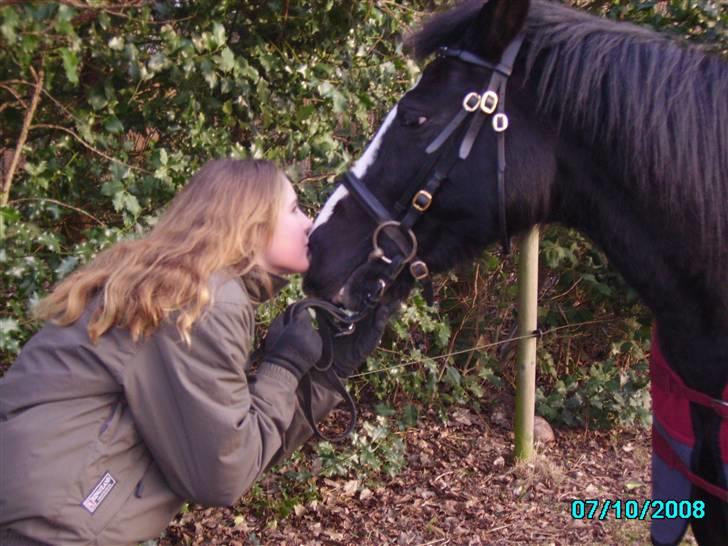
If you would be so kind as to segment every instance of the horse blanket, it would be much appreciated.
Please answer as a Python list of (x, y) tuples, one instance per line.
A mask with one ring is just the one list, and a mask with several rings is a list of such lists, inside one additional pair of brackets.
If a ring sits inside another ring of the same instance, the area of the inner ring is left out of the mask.
[[(652, 438), (652, 499), (681, 501), (690, 499), (693, 484), (728, 502), (728, 491), (715, 484), (708, 483), (691, 471), (696, 441), (690, 410), (690, 401), (713, 408), (722, 418), (719, 441), (724, 479), (728, 484), (728, 402), (728, 384), (722, 392), (723, 401), (715, 400), (686, 386), (682, 380), (668, 365), (660, 349), (657, 332), (654, 328), (652, 336), (650, 363), (651, 391), (653, 415)], [(662, 544), (677, 544), (687, 529), (688, 519), (653, 519), (651, 523), (651, 532), (653, 539)]]

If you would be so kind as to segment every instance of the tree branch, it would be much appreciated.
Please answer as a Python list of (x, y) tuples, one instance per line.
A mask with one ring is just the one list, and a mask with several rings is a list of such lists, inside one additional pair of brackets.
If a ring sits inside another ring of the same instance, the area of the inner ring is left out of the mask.
[[(57, 0), (57, 3), (80, 9), (98, 10), (121, 9), (127, 9), (139, 7), (152, 2), (148, 0), (131, 0), (124, 2), (114, 2), (106, 4), (97, 4), (91, 5), (85, 2), (78, 0)], [(42, 0), (0, 0), (0, 7), (4, 6), (28, 4), (31, 3), (48, 3)]]
[(21, 104), (23, 108), (28, 109), (28, 105), (22, 98), (19, 92), (13, 88), (0, 82), (0, 88), (4, 89), (10, 93), (16, 100), (18, 102)]
[(48, 202), (73, 210), (82, 214), (90, 218), (95, 221), (103, 227), (107, 227), (107, 224), (97, 218), (93, 215), (82, 209), (76, 207), (51, 198), (21, 198), (10, 201), (8, 204), (14, 204), (23, 202), (40, 201)]
[(51, 124), (36, 124), (31, 127), (31, 129), (45, 128), (49, 129), (60, 130), (70, 135), (85, 147), (96, 154), (110, 161), (118, 163), (130, 168), (147, 174), (151, 174), (151, 172), (143, 168), (128, 164), (118, 159), (108, 155), (87, 143), (83, 138), (73, 131), (63, 126)]
[(31, 102), (26, 112), (14, 155), (2, 186), (2, 192), (0, 195), (0, 205), (5, 206), (8, 201), (13, 178), (21, 157), (23, 148), (27, 139), (29, 130), (38, 105), (44, 81), (44, 70), (41, 68), (37, 74), (31, 66), (31, 70), (36, 78), (36, 81)]

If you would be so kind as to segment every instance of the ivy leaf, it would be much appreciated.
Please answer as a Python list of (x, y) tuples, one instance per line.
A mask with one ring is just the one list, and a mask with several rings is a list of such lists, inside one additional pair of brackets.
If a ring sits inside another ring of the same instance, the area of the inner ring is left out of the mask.
[(60, 251), (60, 244), (57, 235), (51, 232), (44, 232), (39, 235), (36, 241), (46, 247), (50, 251), (56, 253)]
[(62, 3), (58, 8), (57, 17), (57, 21), (64, 23), (71, 22), (73, 18), (76, 14), (76, 10), (69, 6)]
[(94, 110), (99, 110), (108, 104), (108, 100), (105, 95), (99, 92), (94, 92), (89, 96), (88, 101), (89, 103)]
[(3, 18), (3, 22), (0, 26), (0, 31), (9, 44), (15, 43), (16, 35), (15, 30), (19, 22), (19, 17), (16, 9), (12, 7), (6, 7), (1, 10)]
[(250, 65), (246, 59), (242, 58), (239, 61), (240, 71), (243, 76), (248, 79), (253, 83), (257, 83), (260, 77), (259, 72), (254, 67)]
[(107, 196), (114, 196), (123, 190), (123, 184), (118, 180), (112, 180), (104, 183), (101, 187), (101, 194)]
[(218, 81), (218, 77), (216, 72), (211, 62), (208, 59), (202, 60), (201, 67), (200, 67), (204, 78), (211, 90), (215, 87)]
[(67, 48), (61, 48), (61, 56), (68, 81), (74, 84), (79, 84), (78, 69), (80, 63), (76, 53)]
[(164, 53), (160, 52), (153, 55), (148, 62), (147, 65), (149, 69), (152, 73), (156, 73), (160, 72), (169, 66), (169, 61), (167, 57)]
[(140, 213), (141, 209), (140, 205), (135, 195), (125, 192), (124, 201), (124, 206), (126, 210), (134, 216), (136, 216)]
[(108, 132), (113, 133), (120, 133), (124, 131), (124, 127), (121, 121), (115, 116), (109, 116), (104, 123), (104, 127)]
[(29, 174), (34, 177), (36, 177), (46, 171), (47, 165), (47, 161), (43, 160), (36, 164), (29, 161), (26, 162), (24, 166), (24, 170)]
[(0, 321), (0, 334), (7, 335), (13, 332), (16, 332), (20, 330), (18, 321), (12, 318), (2, 318)]
[(76, 256), (70, 256), (65, 258), (64, 258), (54, 272), (55, 272), (57, 279), (62, 279), (70, 273), (75, 269), (79, 262), (79, 258)]
[(229, 47), (225, 47), (222, 52), (218, 58), (218, 64), (224, 72), (229, 72), (233, 70), (235, 66), (235, 57), (232, 51)]
[(125, 45), (124, 38), (119, 36), (115, 36), (108, 41), (108, 45), (110, 49), (115, 51), (119, 51), (123, 50)]
[(226, 43), (226, 32), (224, 26), (218, 22), (215, 22), (213, 26), (213, 38), (216, 47), (220, 47)]
[(451, 366), (447, 366), (446, 371), (446, 381), (451, 385), (457, 387), (461, 386), (462, 377), (459, 371), (455, 367)]
[[(123, 164), (118, 162), (113, 162), (109, 167), (109, 171), (114, 181), (119, 181), (128, 178), (132, 174), (131, 169), (127, 166)], [(105, 194), (106, 195), (112, 195), (113, 193)]]
[(112, 201), (113, 206), (115, 211), (118, 212), (124, 208), (125, 204), (125, 196), (126, 192), (122, 190), (114, 194)]

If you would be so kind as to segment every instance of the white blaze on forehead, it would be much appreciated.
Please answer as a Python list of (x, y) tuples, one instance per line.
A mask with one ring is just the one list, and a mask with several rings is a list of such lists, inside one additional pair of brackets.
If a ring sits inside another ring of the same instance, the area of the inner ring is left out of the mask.
[(312, 227), (312, 231), (327, 221), (331, 215), (337, 203), (342, 199), (348, 195), (348, 191), (344, 185), (340, 185), (329, 198), (319, 213)]
[[(382, 139), (388, 128), (396, 117), (397, 109), (396, 104), (388, 115), (364, 153), (356, 162), (352, 170), (358, 178), (362, 178), (371, 164), (375, 161)], [(349, 193), (345, 186), (340, 185), (336, 190), (329, 198), (321, 210), (314, 223), (312, 231), (325, 223), (330, 218), (337, 203), (342, 199), (346, 197)]]
[(359, 178), (363, 178), (370, 165), (375, 161), (384, 135), (396, 116), (397, 110), (397, 104), (390, 112), (377, 132), (374, 138), (367, 148), (365, 152), (356, 162), (352, 170), (355, 175)]

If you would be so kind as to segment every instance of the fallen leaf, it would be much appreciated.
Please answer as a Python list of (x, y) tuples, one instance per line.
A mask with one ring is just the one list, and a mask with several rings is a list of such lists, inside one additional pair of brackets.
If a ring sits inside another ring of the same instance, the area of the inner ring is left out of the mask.
[(356, 492), (359, 486), (359, 480), (349, 480), (344, 484), (343, 489), (343, 495), (348, 496), (353, 496)]

